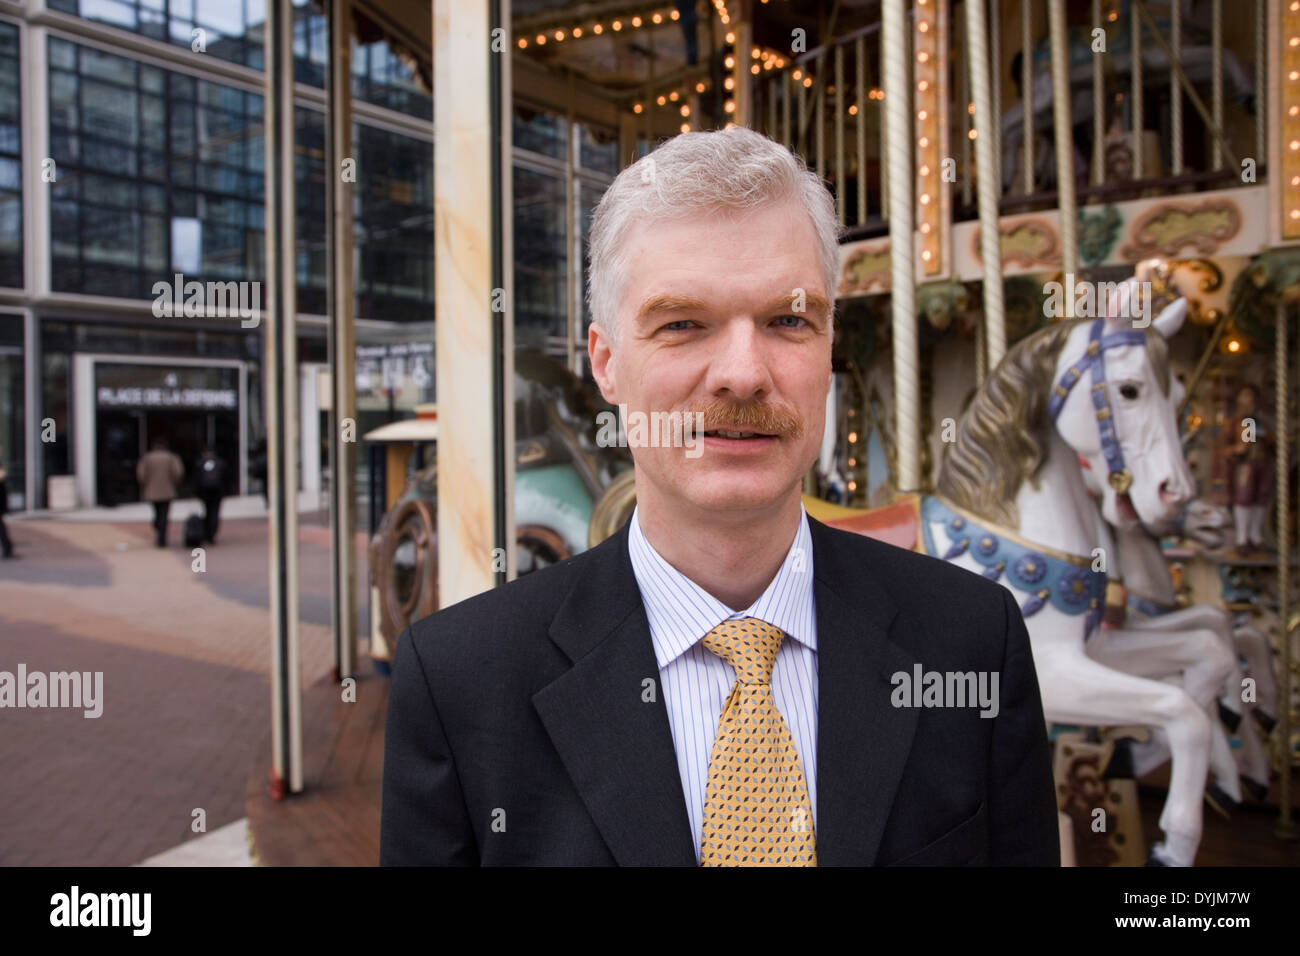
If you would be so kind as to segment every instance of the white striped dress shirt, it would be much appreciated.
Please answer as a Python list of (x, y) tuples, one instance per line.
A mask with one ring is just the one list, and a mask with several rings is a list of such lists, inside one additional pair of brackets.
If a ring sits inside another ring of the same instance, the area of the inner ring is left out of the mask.
[(742, 611), (733, 611), (666, 562), (644, 537), (635, 510), (629, 528), (629, 554), (647, 615), (698, 860), (709, 762), (722, 710), (736, 680), (734, 668), (699, 643), (711, 629), (726, 620), (755, 616), (787, 633), (775, 660), (772, 683), (775, 705), (788, 724), (807, 783), (815, 831), (817, 810), (816, 789), (816, 746), (818, 703), (817, 641), (813, 588), (812, 542), (806, 515), (803, 511), (794, 541), (776, 576), (755, 603)]

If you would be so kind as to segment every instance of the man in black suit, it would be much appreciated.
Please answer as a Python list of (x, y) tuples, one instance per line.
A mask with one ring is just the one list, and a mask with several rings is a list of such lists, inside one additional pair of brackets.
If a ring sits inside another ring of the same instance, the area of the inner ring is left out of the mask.
[[(1059, 832), (1044, 719), (1026, 628), (1007, 590), (944, 562), (825, 526), (805, 515), (801, 481), (816, 459), (825, 424), (838, 256), (835, 209), (822, 184), (784, 148), (745, 128), (679, 136), (621, 173), (597, 207), (591, 236), (592, 371), (605, 398), (620, 407), (636, 466), (637, 512), (615, 535), (591, 550), (413, 624), (397, 641), (387, 724), (381, 863), (399, 865), (1057, 865)], [(965, 675), (972, 682), (960, 701), (951, 692)]]

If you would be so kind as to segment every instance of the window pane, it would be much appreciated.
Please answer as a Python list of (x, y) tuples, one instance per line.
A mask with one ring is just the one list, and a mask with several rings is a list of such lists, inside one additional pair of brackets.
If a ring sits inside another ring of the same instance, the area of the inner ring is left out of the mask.
[(513, 145), (518, 148), (564, 160), (566, 155), (565, 138), (565, 123), (562, 117), (516, 104), (513, 113)]
[(545, 349), (548, 337), (564, 339), (567, 316), (567, 266), (565, 218), (565, 187), (561, 177), (515, 164), (513, 172), (514, 194), (514, 218), (516, 346)]

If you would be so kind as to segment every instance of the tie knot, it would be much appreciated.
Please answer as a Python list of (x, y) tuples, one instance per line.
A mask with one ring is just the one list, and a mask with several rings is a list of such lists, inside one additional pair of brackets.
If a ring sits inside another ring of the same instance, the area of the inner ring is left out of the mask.
[(745, 684), (767, 684), (771, 682), (773, 668), (777, 653), (785, 636), (782, 630), (757, 618), (747, 617), (740, 619), (724, 621), (709, 631), (701, 641), (707, 649), (734, 667), (738, 682)]

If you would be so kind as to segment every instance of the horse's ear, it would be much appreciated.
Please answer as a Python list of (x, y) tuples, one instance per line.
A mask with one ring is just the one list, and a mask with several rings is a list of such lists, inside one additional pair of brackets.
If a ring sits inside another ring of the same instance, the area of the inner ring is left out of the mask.
[(1105, 329), (1108, 333), (1132, 328), (1132, 317), (1137, 311), (1139, 291), (1139, 283), (1136, 277), (1130, 277), (1107, 291), (1105, 301), (1098, 304), (1105, 321)]
[(1153, 325), (1165, 340), (1169, 340), (1179, 331), (1183, 324), (1187, 313), (1187, 299), (1180, 297), (1161, 311), (1160, 315), (1153, 320)]

